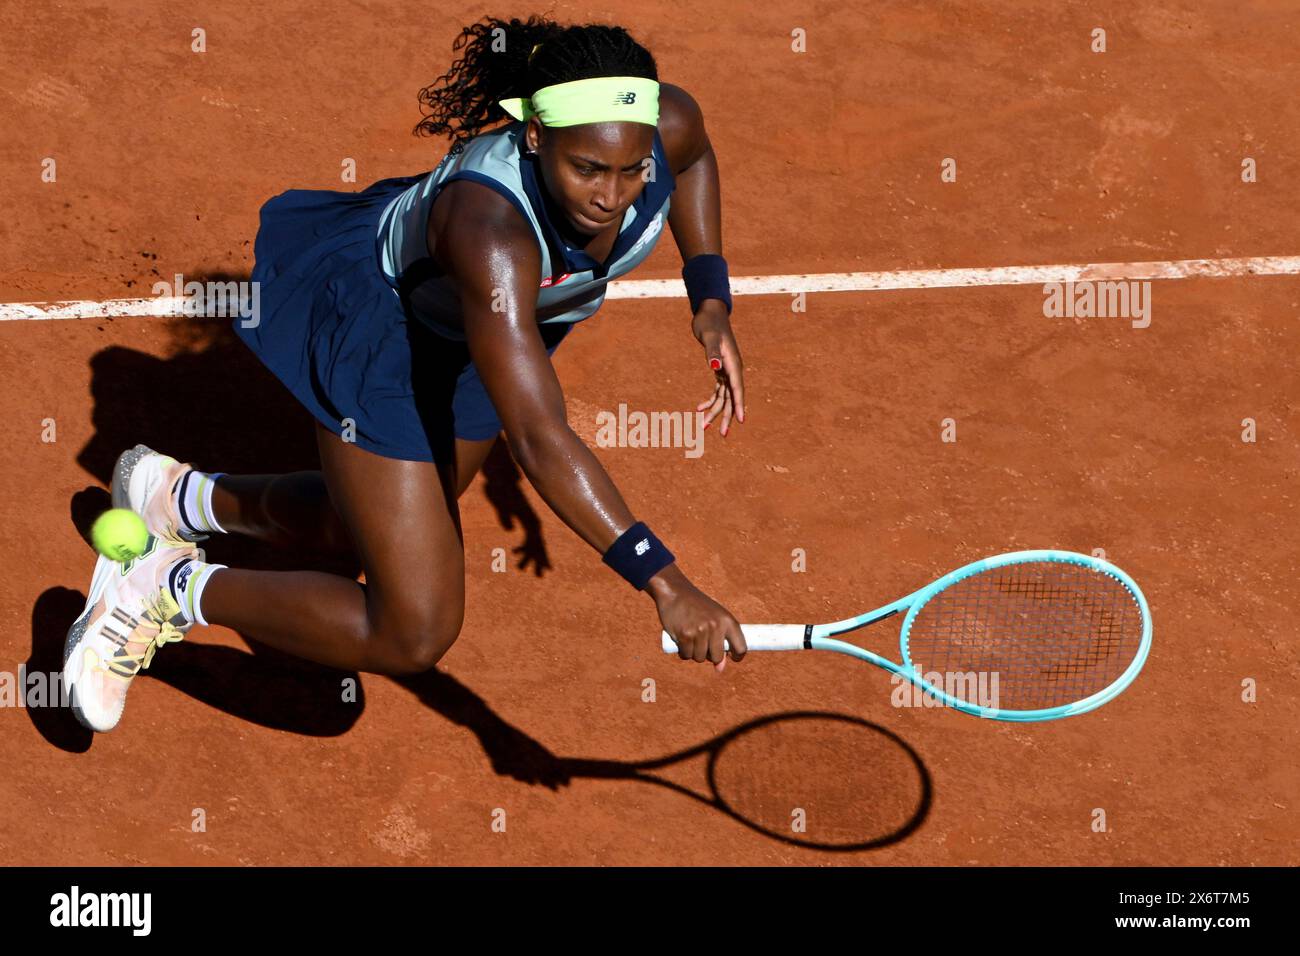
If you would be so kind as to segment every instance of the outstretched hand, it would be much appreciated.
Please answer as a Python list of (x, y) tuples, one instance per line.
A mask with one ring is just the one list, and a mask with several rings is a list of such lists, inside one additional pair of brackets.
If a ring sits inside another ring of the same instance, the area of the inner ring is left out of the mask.
[(707, 411), (703, 427), (707, 428), (718, 415), (722, 414), (721, 434), (725, 437), (728, 433), (733, 415), (739, 422), (744, 423), (743, 361), (733, 333), (725, 305), (718, 299), (706, 299), (695, 314), (692, 326), (692, 332), (704, 348), (707, 360), (715, 377), (714, 395), (697, 405), (697, 412)]

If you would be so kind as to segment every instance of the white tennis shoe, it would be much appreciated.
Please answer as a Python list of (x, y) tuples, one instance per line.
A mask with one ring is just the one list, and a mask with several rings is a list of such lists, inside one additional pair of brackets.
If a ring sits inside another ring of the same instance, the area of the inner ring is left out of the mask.
[(84, 611), (67, 634), (62, 677), (75, 717), (88, 728), (102, 733), (113, 729), (120, 720), (130, 684), (139, 671), (148, 668), (158, 647), (181, 640), (191, 626), (167, 585), (167, 573), (179, 561), (194, 557), (203, 560), (203, 552), (190, 543), (174, 545), (151, 533), (144, 554), (123, 564), (99, 555)]
[(174, 495), (176, 486), (194, 467), (157, 452), (145, 445), (139, 444), (121, 454), (115, 466), (111, 485), (113, 507), (131, 509), (143, 519), (149, 531), (169, 543), (190, 543), (204, 540), (209, 536), (183, 530)]

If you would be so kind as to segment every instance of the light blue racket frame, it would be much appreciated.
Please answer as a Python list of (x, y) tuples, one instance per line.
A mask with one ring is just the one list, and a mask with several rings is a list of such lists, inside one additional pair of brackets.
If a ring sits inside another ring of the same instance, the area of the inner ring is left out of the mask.
[[(1031, 550), (1002, 554), (973, 562), (890, 604), (842, 621), (815, 625), (741, 625), (749, 650), (826, 650), (845, 654), (874, 664), (904, 678), (944, 704), (965, 713), (986, 718), (1018, 722), (1046, 721), (1086, 713), (1112, 700), (1133, 682), (1147, 660), (1152, 640), (1152, 620), (1145, 596), (1132, 578), (1121, 569), (1100, 558), (1062, 550)], [(1121, 583), (1133, 598), (1141, 616), (1142, 633), (1136, 655), (1124, 672), (1110, 685), (1084, 699), (1066, 705), (1036, 710), (1011, 710), (986, 707), (964, 701), (927, 682), (911, 660), (908, 640), (912, 623), (925, 605), (943, 590), (974, 575), (1004, 566), (1040, 562), (1058, 562), (1081, 566), (1107, 575)], [(853, 631), (907, 610), (900, 632), (902, 665), (856, 645), (837, 640), (832, 636)], [(676, 653), (677, 647), (670, 635), (663, 631), (661, 639), (665, 653)]]

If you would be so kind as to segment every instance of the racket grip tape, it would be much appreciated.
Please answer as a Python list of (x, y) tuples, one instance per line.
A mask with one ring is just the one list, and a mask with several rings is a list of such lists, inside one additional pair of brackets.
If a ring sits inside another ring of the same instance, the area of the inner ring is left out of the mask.
[[(805, 625), (785, 625), (752, 624), (740, 626), (749, 651), (769, 651), (800, 650), (805, 648), (805, 635), (808, 629)], [(664, 630), (661, 634), (662, 649), (666, 653), (677, 653), (676, 641)]]

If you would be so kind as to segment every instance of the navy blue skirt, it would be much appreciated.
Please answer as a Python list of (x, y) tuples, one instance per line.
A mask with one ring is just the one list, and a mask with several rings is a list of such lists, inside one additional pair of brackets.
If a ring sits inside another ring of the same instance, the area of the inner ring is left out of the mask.
[[(255, 320), (234, 319), (235, 332), (322, 425), (369, 451), (392, 458), (451, 463), (455, 438), (478, 440), (494, 437), (503, 426), (463, 343), (441, 337), (413, 316), (408, 302), (389, 285), (382, 274), (376, 241), (380, 216), (389, 201), (423, 177), (384, 179), (357, 193), (293, 189), (271, 198), (261, 209), (252, 279), (258, 283), (259, 307)], [(541, 326), (548, 353), (553, 352), (573, 325)]]

